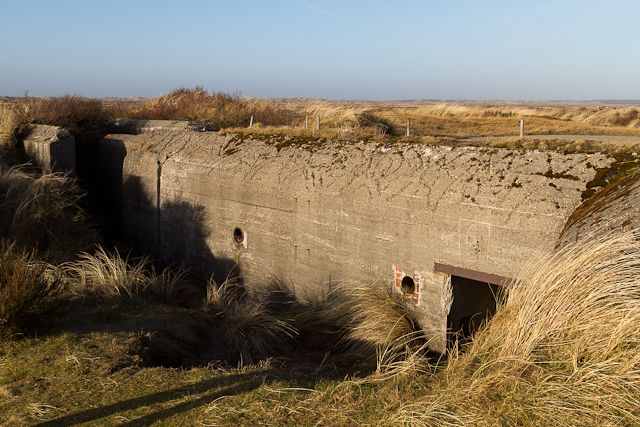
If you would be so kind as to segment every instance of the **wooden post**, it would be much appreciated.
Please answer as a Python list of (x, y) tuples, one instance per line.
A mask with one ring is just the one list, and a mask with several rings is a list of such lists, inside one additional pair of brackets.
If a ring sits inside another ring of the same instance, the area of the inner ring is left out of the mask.
[(520, 138), (523, 138), (524, 136), (524, 121), (522, 118), (520, 121)]
[(318, 115), (317, 118), (317, 129), (319, 132), (320, 128), (320, 115)]
[(254, 120), (253, 114), (250, 119), (249, 128), (251, 128), (253, 124), (253, 118)]
[(309, 116), (308, 112), (305, 116), (305, 128), (308, 129), (309, 127)]
[(407, 119), (406, 131), (406, 135), (407, 137), (410, 136), (410, 119)]

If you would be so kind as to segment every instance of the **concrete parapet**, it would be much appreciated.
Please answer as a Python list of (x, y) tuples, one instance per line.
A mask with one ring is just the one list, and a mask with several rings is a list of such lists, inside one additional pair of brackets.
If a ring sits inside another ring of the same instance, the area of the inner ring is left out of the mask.
[(25, 152), (31, 161), (45, 173), (58, 172), (76, 176), (76, 150), (74, 137), (66, 130), (56, 126), (38, 125), (30, 125), (27, 129), (23, 144)]
[(135, 135), (149, 133), (160, 132), (183, 131), (189, 130), (198, 132), (213, 131), (219, 130), (218, 127), (210, 123), (188, 121), (176, 120), (152, 120), (130, 119), (119, 119), (110, 123), (108, 130), (110, 133)]

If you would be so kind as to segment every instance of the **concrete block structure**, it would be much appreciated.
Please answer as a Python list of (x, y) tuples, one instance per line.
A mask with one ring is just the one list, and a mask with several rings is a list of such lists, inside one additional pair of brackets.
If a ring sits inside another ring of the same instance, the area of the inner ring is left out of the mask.
[(43, 173), (51, 173), (53, 172), (64, 173), (74, 177), (76, 174), (76, 164), (75, 141), (73, 135), (66, 130), (56, 126), (36, 125), (30, 125), (27, 129), (23, 144), (25, 152), (34, 164), (41, 169)]
[(212, 132), (199, 132), (175, 125), (167, 129), (156, 127), (136, 135), (110, 134), (100, 142), (100, 172), (104, 178), (105, 194), (110, 194), (120, 212), (124, 235), (163, 260), (190, 267), (204, 276), (220, 281), (237, 274), (248, 288), (275, 278), (292, 282), (301, 293), (323, 293), (336, 283), (345, 281), (384, 282), (403, 295), (432, 339), (432, 349), (442, 352), (446, 346), (446, 331), (474, 329), (478, 314), (492, 309), (489, 295), (510, 279), (531, 257), (553, 251), (569, 217), (582, 202), (582, 194), (598, 169), (610, 166), (615, 160), (601, 154), (578, 154), (469, 147), (430, 146), (414, 144), (355, 143), (299, 141), (282, 137), (258, 140)]

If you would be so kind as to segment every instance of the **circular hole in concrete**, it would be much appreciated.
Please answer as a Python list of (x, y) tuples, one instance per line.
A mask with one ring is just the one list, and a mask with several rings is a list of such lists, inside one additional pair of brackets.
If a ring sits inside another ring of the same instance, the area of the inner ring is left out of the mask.
[(244, 239), (244, 235), (243, 230), (238, 227), (236, 227), (233, 232), (233, 236), (234, 240), (238, 243), (243, 243)]
[(413, 279), (409, 276), (404, 276), (401, 282), (401, 289), (404, 294), (413, 294), (415, 291), (415, 283)]

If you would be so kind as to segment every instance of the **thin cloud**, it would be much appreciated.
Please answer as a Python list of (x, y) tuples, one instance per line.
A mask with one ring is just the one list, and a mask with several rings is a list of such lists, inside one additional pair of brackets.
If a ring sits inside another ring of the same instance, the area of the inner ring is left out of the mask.
[(342, 19), (342, 17), (320, 8), (312, 4), (305, 0), (293, 0), (296, 2), (318, 13), (331, 18), (334, 19)]

